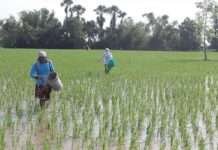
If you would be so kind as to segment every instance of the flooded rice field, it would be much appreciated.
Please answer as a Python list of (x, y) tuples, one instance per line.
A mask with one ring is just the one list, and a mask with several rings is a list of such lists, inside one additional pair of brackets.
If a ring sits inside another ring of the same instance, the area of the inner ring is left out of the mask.
[[(12, 96), (9, 101), (0, 102), (6, 107), (1, 107), (0, 118), (0, 130), (1, 148), (6, 149), (34, 149), (38, 150), (45, 149), (100, 149), (178, 149), (218, 149), (218, 107), (217, 94), (218, 80), (211, 76), (206, 76), (202, 81), (198, 82), (189, 80), (178, 80), (173, 82), (169, 81), (164, 82), (160, 81), (149, 81), (145, 80), (135, 81), (130, 81), (126, 79), (117, 83), (113, 82), (107, 88), (98, 79), (72, 80), (67, 87), (66, 93), (53, 93), (53, 98), (46, 109), (42, 109), (38, 111), (33, 111), (37, 107), (37, 100), (33, 97), (19, 101), (14, 101)], [(5, 86), (1, 87), (6, 91), (10, 90), (5, 80)]]

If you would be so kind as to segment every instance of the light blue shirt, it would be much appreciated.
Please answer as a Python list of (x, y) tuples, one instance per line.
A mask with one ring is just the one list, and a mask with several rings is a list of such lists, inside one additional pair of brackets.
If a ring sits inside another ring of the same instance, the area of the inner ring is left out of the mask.
[(39, 80), (36, 80), (36, 84), (41, 85), (45, 85), (45, 79), (47, 75), (51, 72), (54, 72), (55, 70), (51, 61), (49, 61), (46, 63), (41, 63), (37, 61), (34, 65), (33, 63), (33, 65), (30, 72), (30, 76), (35, 79), (36, 74), (38, 77), (39, 75)]
[(102, 55), (102, 59), (104, 63), (104, 64), (108, 64), (108, 63), (113, 57), (112, 53), (111, 53), (107, 51), (103, 53), (105, 54)]

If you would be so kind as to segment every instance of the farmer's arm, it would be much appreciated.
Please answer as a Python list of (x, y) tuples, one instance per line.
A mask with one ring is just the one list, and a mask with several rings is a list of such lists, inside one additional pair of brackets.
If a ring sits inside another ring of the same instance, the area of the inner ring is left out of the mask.
[(103, 54), (100, 60), (103, 62), (104, 62), (105, 56), (104, 54)]
[(50, 60), (50, 70), (51, 72), (55, 72), (55, 70), (52, 62)]
[(30, 74), (31, 77), (35, 79), (36, 75), (36, 64), (34, 64), (31, 69)]
[(111, 54), (111, 60), (113, 57), (112, 52)]

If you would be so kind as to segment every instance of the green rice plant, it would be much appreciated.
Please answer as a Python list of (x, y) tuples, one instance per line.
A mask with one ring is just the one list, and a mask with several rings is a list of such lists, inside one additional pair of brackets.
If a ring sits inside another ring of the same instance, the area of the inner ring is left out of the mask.
[(56, 112), (54, 109), (51, 113), (51, 115), (48, 125), (48, 129), (50, 130), (52, 139), (53, 140), (56, 135), (57, 121), (57, 117)]
[(11, 116), (11, 109), (13, 108), (9, 107), (8, 107), (6, 115), (6, 123), (8, 127), (12, 127), (11, 126), (13, 122)]
[(49, 134), (47, 133), (45, 136), (43, 141), (44, 141), (43, 145), (44, 143), (44, 150), (50, 150), (51, 149), (50, 142)]
[(16, 113), (20, 120), (22, 116), (23, 115), (23, 111), (20, 105), (22, 104), (18, 101), (15, 102), (15, 107)]
[(165, 136), (166, 132), (165, 134), (166, 130), (167, 120), (167, 118), (166, 114), (167, 116), (166, 111), (162, 111), (164, 112), (162, 116), (161, 114), (161, 120), (160, 133), (161, 138), (164, 139), (165, 137)]
[(60, 131), (57, 136), (56, 141), (56, 148), (57, 150), (61, 150), (62, 149), (62, 145), (66, 134), (66, 130), (62, 130), (64, 131)]
[(218, 129), (218, 111), (216, 114), (216, 129)]
[(26, 149), (30, 150), (34, 150), (34, 143), (33, 145), (31, 136), (29, 137), (28, 138), (28, 139), (26, 143)]
[(105, 132), (104, 125), (101, 125), (104, 123), (100, 123), (99, 129), (99, 133), (98, 137), (102, 143), (102, 140), (106, 133)]
[(39, 101), (38, 99), (35, 99), (35, 97), (28, 97), (28, 99), (26, 103), (27, 107), (26, 106), (27, 112), (31, 112), (33, 115), (35, 110), (36, 109), (40, 110), (40, 106)]
[(84, 131), (82, 138), (82, 147), (85, 147), (88, 142), (88, 141), (90, 137), (89, 132), (87, 128), (85, 128)]
[(153, 137), (154, 129), (152, 126), (151, 128), (149, 124), (149, 128), (147, 128), (147, 134), (148, 132), (145, 142), (145, 147), (146, 149), (150, 149), (150, 147), (151, 141)]
[(38, 116), (38, 122), (41, 127), (41, 130), (45, 122), (45, 112), (46, 110), (45, 109), (41, 109)]
[(199, 150), (205, 150), (205, 142), (202, 136), (199, 141)]
[(137, 127), (139, 131), (141, 128), (145, 118), (146, 112), (147, 111), (145, 103), (143, 103), (141, 104), (140, 105), (138, 117), (138, 124), (137, 122), (138, 126), (137, 124), (138, 127)]
[(94, 107), (95, 113), (98, 117), (100, 114), (100, 107), (98, 103), (99, 99), (95, 94), (94, 103)]
[(166, 148), (166, 142), (165, 141), (161, 141), (160, 150), (165, 150)]
[(112, 117), (112, 121), (111, 125), (112, 125), (110, 133), (111, 138), (112, 137), (116, 137), (118, 128), (119, 127), (118, 120), (118, 116), (116, 111), (113, 111)]
[(5, 127), (4, 126), (0, 128), (0, 148), (3, 150), (5, 149)]
[(199, 129), (199, 127), (197, 123), (193, 121), (192, 125), (194, 137), (196, 141), (197, 140)]
[(68, 118), (69, 118), (67, 113), (66, 110), (68, 109), (64, 108), (63, 107), (62, 111), (63, 125), (64, 128), (67, 128), (68, 122)]
[(108, 150), (109, 148), (109, 137), (105, 136), (103, 139), (103, 140), (102, 144), (103, 142), (102, 146), (102, 150)]
[(118, 136), (119, 134), (120, 132), (120, 137), (122, 134), (123, 139), (126, 135), (128, 130), (128, 118), (126, 116), (127, 112), (126, 111), (128, 110), (125, 109), (125, 105), (124, 107), (121, 107), (121, 116), (120, 114), (121, 118), (120, 124), (121, 132), (119, 129), (118, 133), (119, 131)]
[(93, 134), (94, 126), (94, 115), (92, 114), (90, 114), (90, 118), (88, 131), (90, 138)]
[(179, 119), (179, 130), (180, 130), (184, 145), (185, 149), (190, 149), (191, 148), (190, 141), (190, 137), (188, 132), (187, 131), (187, 118), (183, 115), (185, 115), (185, 111), (184, 113), (181, 113), (181, 115)]
[(175, 132), (176, 128), (176, 125), (177, 123), (175, 118), (173, 121), (172, 128), (171, 126), (170, 131), (169, 135), (170, 133), (170, 137), (171, 143), (170, 141), (172, 148), (174, 143), (175, 143), (176, 137), (176, 130)]
[(11, 140), (12, 146), (15, 146), (15, 134), (11, 134)]
[(197, 139), (199, 128), (199, 126), (197, 122), (198, 121), (197, 118), (197, 114), (196, 110), (197, 112), (196, 108), (191, 114), (191, 120), (193, 132), (195, 140)]
[(138, 133), (136, 128), (132, 129), (131, 130), (131, 140), (129, 149), (135, 149), (135, 150), (139, 149), (139, 145), (137, 143), (138, 137)]
[(213, 140), (214, 133), (212, 125), (211, 117), (212, 118), (210, 114), (210, 110), (207, 110), (205, 114), (205, 121), (206, 127), (206, 131), (209, 137), (211, 144)]
[(122, 149), (123, 144), (124, 146), (125, 140), (125, 132), (120, 128), (122, 128), (120, 125), (118, 132), (118, 149)]
[(179, 140), (177, 139), (176, 138), (173, 142), (172, 146), (172, 150), (178, 150), (179, 148)]
[(92, 150), (96, 149), (97, 143), (98, 143), (98, 139), (97, 138), (93, 138), (90, 143), (88, 147), (88, 150)]
[(154, 134), (156, 122), (156, 110), (157, 109), (153, 108), (151, 121), (150, 121), (148, 126), (147, 129), (147, 136), (145, 142), (145, 146), (143, 146), (147, 149), (151, 148), (150, 147), (151, 142)]
[(15, 123), (13, 121), (10, 128), (11, 139), (13, 147), (15, 144)]
[(79, 124), (76, 120), (74, 120), (73, 125), (73, 137), (76, 138), (80, 137), (81, 129), (80, 125)]

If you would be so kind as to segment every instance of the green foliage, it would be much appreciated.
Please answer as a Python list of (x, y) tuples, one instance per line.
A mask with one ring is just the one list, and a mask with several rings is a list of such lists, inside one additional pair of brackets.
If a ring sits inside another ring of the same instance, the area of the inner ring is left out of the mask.
[[(39, 10), (27, 11), (20, 11), (18, 21), (12, 16), (0, 21), (0, 46), (8, 48), (58, 48), (73, 49), (80, 48), (102, 49), (106, 47), (113, 49), (136, 50), (169, 50), (173, 51), (184, 50), (201, 50), (202, 40), (205, 48), (207, 43), (211, 43), (211, 48), (217, 49), (217, 41), (218, 17), (217, 4), (211, 0), (206, 0), (196, 3), (196, 7), (200, 9), (201, 11), (197, 13), (196, 20), (190, 20), (187, 18), (180, 24), (176, 21), (170, 22), (168, 15), (155, 16), (152, 12), (144, 14), (145, 20), (144, 22), (134, 22), (132, 18), (127, 16), (127, 14), (114, 5), (107, 7), (103, 5), (99, 5), (94, 11), (96, 14), (96, 20), (87, 21), (82, 17), (86, 10), (82, 5), (73, 5), (73, 0), (63, 0), (60, 7), (64, 7), (64, 11), (66, 15), (63, 24), (55, 17), (55, 13), (43, 8)], [(104, 26), (106, 21), (106, 14), (111, 15), (110, 25), (107, 27)]]
[(194, 20), (192, 20), (188, 18), (187, 18), (181, 23), (180, 28), (180, 36), (181, 40), (180, 38), (181, 44), (181, 50), (198, 50), (200, 46), (201, 42), (202, 41), (198, 41), (198, 35), (199, 37), (198, 33), (199, 34), (196, 27), (197, 26)]

